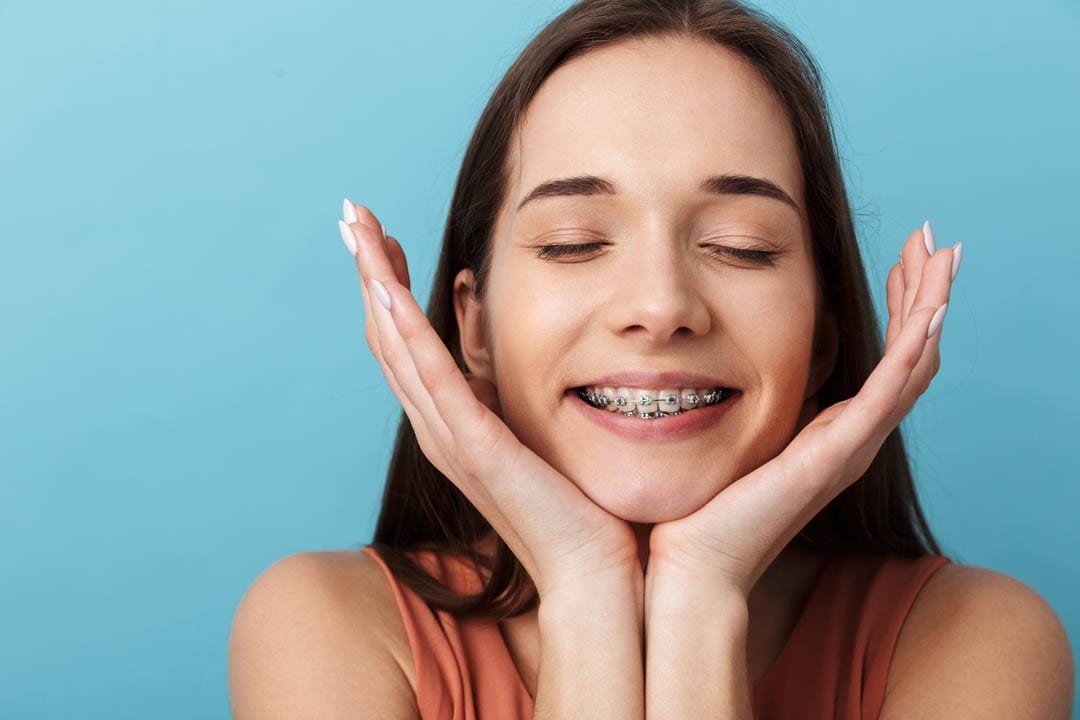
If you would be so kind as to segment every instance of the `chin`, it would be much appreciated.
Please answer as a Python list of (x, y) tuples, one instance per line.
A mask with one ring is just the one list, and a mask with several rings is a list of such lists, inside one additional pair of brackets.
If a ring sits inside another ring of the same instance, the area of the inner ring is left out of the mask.
[(596, 504), (611, 514), (628, 522), (651, 524), (679, 519), (693, 513), (721, 491), (723, 485), (707, 488), (698, 485), (687, 487), (671, 482), (669, 478), (658, 477), (654, 475), (647, 478), (637, 478), (627, 475), (611, 476), (593, 480), (592, 486), (579, 485), (580, 489)]

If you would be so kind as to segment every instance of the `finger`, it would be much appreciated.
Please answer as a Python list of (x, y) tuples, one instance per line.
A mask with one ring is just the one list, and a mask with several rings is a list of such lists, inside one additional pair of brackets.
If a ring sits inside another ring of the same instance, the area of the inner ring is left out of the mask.
[[(366, 284), (364, 280), (364, 270), (362, 256), (359, 252), (358, 244), (361, 238), (360, 234), (348, 223), (343, 220), (338, 222), (339, 230), (346, 245), (354, 257), (354, 263), (360, 276), (360, 285), (364, 308), (365, 326), (365, 338), (369, 347), (374, 355), (381, 361), (377, 328), (371, 313), (371, 306)], [(345, 203), (347, 208), (353, 207), (346, 199)], [(355, 218), (355, 210), (351, 214)]]
[(376, 231), (380, 237), (385, 237), (385, 228), (383, 224), (374, 214), (370, 209), (363, 205), (358, 203), (351, 203), (352, 213), (352, 217), (349, 216), (348, 208), (345, 208), (345, 219), (347, 223), (359, 222), (361, 224), (369, 227)]
[(411, 290), (411, 284), (406, 256), (402, 247), (394, 236), (386, 235), (387, 252), (388, 256), (397, 278), (405, 287)]
[[(459, 426), (475, 426), (484, 421), (484, 415), (490, 411), (476, 396), (464, 375), (410, 292), (398, 283), (387, 279), (382, 282), (391, 298), (391, 308), (386, 314), (394, 327), (394, 353), (407, 356), (412, 370), (404, 380), (404, 391), (417, 405), (429, 410), (445, 424), (456, 439), (460, 439), (464, 433)], [(380, 331), (384, 327), (380, 319)], [(383, 315), (381, 307), (377, 314)]]
[[(353, 240), (351, 244), (347, 238), (345, 243), (356, 249), (355, 255), (361, 276), (361, 285), (366, 298), (367, 279), (373, 267), (381, 270), (384, 266), (377, 242), (369, 255), (361, 255), (359, 248), (362, 238), (377, 229), (383, 243), (382, 248), (396, 279), (411, 289), (407, 260), (403, 249), (397, 240), (387, 235), (384, 226), (365, 205), (353, 203), (346, 198), (343, 202), (343, 213), (345, 223)], [(370, 336), (375, 334), (373, 322), (366, 324), (366, 334)], [(361, 261), (367, 257), (369, 266), (366, 270)], [(364, 316), (370, 318), (370, 311)], [(370, 310), (370, 304), (364, 306)], [(343, 227), (342, 234), (346, 232)]]
[(380, 335), (372, 311), (371, 300), (364, 277), (366, 273), (365, 265), (368, 261), (362, 243), (367, 243), (366, 234), (370, 229), (362, 230), (359, 223), (347, 224), (343, 221), (339, 221), (339, 229), (348, 246), (351, 240), (351, 247), (356, 249), (355, 261), (361, 277), (361, 292), (365, 315), (365, 339), (370, 349), (380, 366), (396, 396), (402, 395), (393, 371), (388, 366), (383, 357)]
[(373, 313), (384, 351), (380, 364), (388, 378), (394, 393), (400, 401), (423, 454), (438, 471), (451, 480), (459, 476), (460, 471), (453, 453), (448, 451), (453, 445), (453, 439), (444, 423), (437, 416), (431, 403), (426, 408), (409, 395), (408, 389), (415, 376), (415, 369), (410, 369), (411, 359), (402, 347), (401, 338), (398, 334), (390, 314), (377, 299)]
[(904, 287), (904, 267), (898, 263), (891, 268), (886, 280), (887, 305), (889, 316), (886, 331), (885, 353), (887, 352), (892, 342), (902, 325), (902, 306)]
[(882, 442), (908, 411), (928, 385), (932, 375), (923, 359), (928, 353), (936, 353), (938, 332), (933, 338), (927, 338), (927, 332), (934, 315), (948, 300), (952, 255), (951, 249), (940, 251), (927, 263), (923, 289), (892, 345), (839, 417), (827, 428), (836, 441), (844, 445), (848, 452), (878, 439)]
[[(388, 274), (396, 278), (399, 271), (403, 271), (407, 277), (407, 266), (404, 262), (404, 253), (399, 244), (394, 243), (397, 252), (401, 257), (396, 267), (387, 254), (387, 244), (384, 239), (382, 225), (368, 209), (362, 205), (350, 203), (347, 199), (343, 202), (346, 218), (355, 218), (355, 222), (338, 222), (346, 244), (355, 248), (355, 260), (360, 277), (362, 294), (365, 307), (365, 335), (370, 349), (379, 361), (385, 372), (386, 366), (381, 357), (382, 353), (379, 341), (379, 335), (371, 310), (371, 304), (368, 289), (368, 279), (373, 276), (385, 278)], [(396, 395), (399, 389), (393, 385), (393, 377), (387, 376)]]
[[(347, 246), (356, 250), (354, 258), (360, 275), (361, 294), (365, 313), (365, 339), (391, 389), (399, 400), (412, 425), (419, 442), (423, 443), (423, 438), (431, 434), (431, 429), (427, 427), (422, 415), (409, 399), (401, 386), (398, 373), (384, 357), (383, 342), (372, 308), (371, 300), (365, 276), (370, 274), (368, 268), (372, 265), (383, 267), (390, 263), (380, 262), (377, 256), (373, 258), (371, 247), (373, 241), (376, 247), (386, 247), (382, 240), (383, 227), (371, 212), (361, 205), (354, 204), (346, 199), (343, 203), (344, 214), (352, 223), (339, 222), (340, 230)], [(407, 275), (407, 265), (403, 264), (404, 254), (398, 244), (397, 249), (402, 261), (399, 265)], [(372, 240), (377, 235), (378, 239)]]
[(928, 220), (923, 227), (912, 232), (909, 236), (901, 252), (905, 283), (902, 305), (901, 326), (906, 321), (911, 312), (911, 306), (918, 289), (924, 264), (929, 259), (931, 252), (927, 248), (927, 238), (933, 241), (932, 229), (928, 235), (923, 229), (930, 230)]
[[(362, 285), (361, 289), (365, 310), (365, 325), (371, 328), (365, 331), (369, 347), (389, 385), (392, 391), (402, 404), (404, 410), (411, 421), (420, 415), (405, 394), (395, 371), (386, 360), (383, 353), (381, 335), (377, 323), (371, 310), (371, 299), (367, 288)], [(427, 430), (422, 426), (417, 426), (414, 421), (414, 430), (418, 435)]]
[(448, 449), (452, 447), (453, 437), (430, 398), (416, 390), (419, 380), (412, 358), (400, 335), (390, 312), (376, 299), (372, 312), (379, 336), (381, 352), (380, 362), (388, 379), (392, 379), (392, 387), (408, 417), (424, 453), (441, 472), (449, 477), (453, 477), (456, 470), (447, 464), (449, 459)]
[[(952, 285), (951, 272), (952, 263), (955, 251), (952, 247), (935, 252), (924, 268), (924, 275), (920, 285), (920, 290), (912, 304), (915, 309), (930, 308), (934, 309), (950, 302)], [(899, 404), (905, 414), (926, 390), (940, 367), (940, 343), (944, 328), (943, 323), (933, 336), (929, 338), (922, 355), (912, 373), (908, 383), (901, 395)]]
[[(387, 235), (382, 222), (365, 206), (357, 203), (351, 203), (345, 200), (346, 224), (354, 234), (357, 259), (362, 279), (365, 285), (370, 277), (385, 277), (383, 271), (389, 271), (391, 278), (411, 288), (407, 262), (403, 248), (397, 240)], [(366, 243), (368, 252), (362, 255), (360, 245)], [(349, 222), (349, 208), (355, 221)]]

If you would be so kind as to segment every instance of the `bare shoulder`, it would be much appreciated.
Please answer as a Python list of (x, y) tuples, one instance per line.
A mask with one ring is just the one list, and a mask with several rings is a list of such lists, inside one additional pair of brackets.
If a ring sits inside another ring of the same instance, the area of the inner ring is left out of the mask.
[(980, 567), (951, 563), (935, 571), (918, 595), (902, 627), (891, 664), (881, 718), (981, 718), (988, 717), (1068, 719), (1071, 711), (1074, 679), (1073, 655), (1062, 622), (1048, 602), (1028, 585), (1005, 574)]
[(233, 713), (237, 720), (294, 717), (344, 718), (363, 713), (392, 719), (418, 719), (412, 655), (394, 596), (381, 568), (372, 557), (360, 551), (302, 552), (277, 561), (263, 571), (246, 591), (234, 615), (228, 645), (229, 690)]

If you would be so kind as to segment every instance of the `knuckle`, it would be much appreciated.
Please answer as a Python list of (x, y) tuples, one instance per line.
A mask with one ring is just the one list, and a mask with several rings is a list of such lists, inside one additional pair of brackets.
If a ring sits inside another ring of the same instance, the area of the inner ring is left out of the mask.
[(395, 321), (395, 326), (397, 331), (404, 340), (411, 343), (423, 335), (424, 327), (418, 326), (404, 317), (398, 316)]
[(461, 372), (455, 363), (448, 361), (443, 362), (427, 363), (417, 363), (417, 371), (422, 383), (427, 387), (432, 388), (438, 387), (444, 383), (448, 379)]

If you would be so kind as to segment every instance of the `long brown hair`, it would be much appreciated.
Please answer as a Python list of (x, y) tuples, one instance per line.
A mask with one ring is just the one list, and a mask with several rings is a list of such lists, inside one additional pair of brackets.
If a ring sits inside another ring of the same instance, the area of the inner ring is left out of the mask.
[[(484, 109), (466, 150), (450, 207), (427, 313), (429, 320), (464, 371), (452, 294), (454, 278), (463, 267), (474, 270), (477, 297), (483, 297), (490, 265), (490, 237), (507, 185), (508, 145), (524, 110), (546, 77), (564, 63), (593, 49), (619, 40), (652, 36), (677, 36), (710, 40), (734, 51), (752, 63), (786, 107), (799, 149), (819, 289), (838, 323), (839, 348), (835, 366), (818, 393), (819, 409), (855, 395), (884, 353), (847, 198), (820, 72), (808, 50), (791, 32), (759, 10), (732, 0), (582, 0), (561, 13), (535, 36), (505, 74)], [(407, 417), (402, 412), (373, 543), (394, 574), (434, 607), (458, 616), (510, 616), (531, 610), (539, 599), (521, 564), (469, 501), (422, 453)], [(792, 541), (822, 551), (918, 556), (941, 553), (920, 507), (899, 427), (890, 434), (864, 476), (822, 509)], [(431, 576), (405, 553), (430, 549), (465, 558), (488, 571), (480, 593), (458, 595)], [(495, 536), (491, 555), (478, 552), (475, 542)]]

